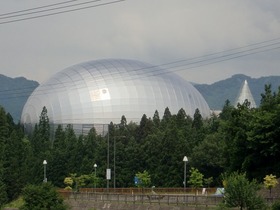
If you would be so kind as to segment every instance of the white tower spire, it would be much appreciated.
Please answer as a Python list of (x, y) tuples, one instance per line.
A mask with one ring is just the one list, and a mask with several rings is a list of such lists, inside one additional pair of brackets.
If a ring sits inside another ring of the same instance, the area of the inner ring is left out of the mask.
[(247, 80), (245, 80), (243, 85), (241, 89), (240, 90), (239, 94), (235, 103), (235, 105), (236, 107), (238, 103), (241, 104), (243, 104), (246, 99), (250, 102), (250, 107), (255, 109), (256, 105), (255, 101), (251, 93), (249, 86), (247, 82)]

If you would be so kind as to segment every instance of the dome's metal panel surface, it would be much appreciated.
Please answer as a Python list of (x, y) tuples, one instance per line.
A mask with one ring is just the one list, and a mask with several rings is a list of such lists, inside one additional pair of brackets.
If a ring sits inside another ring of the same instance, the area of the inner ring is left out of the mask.
[(144, 113), (151, 118), (157, 109), (161, 117), (166, 107), (168, 107), (172, 114), (176, 114), (181, 107), (192, 117), (197, 107), (204, 118), (210, 116), (210, 110), (206, 102), (202, 96), (191, 84), (175, 74), (159, 67), (138, 61), (133, 60), (115, 59), (105, 59), (103, 60), (91, 61), (82, 63), (68, 68), (56, 74), (36, 89), (29, 98), (24, 107), (21, 119), (22, 123), (38, 123), (43, 106), (47, 107), (50, 123), (57, 124), (109, 124), (110, 122), (119, 123), (122, 115), (126, 117), (127, 121), (139, 122)]

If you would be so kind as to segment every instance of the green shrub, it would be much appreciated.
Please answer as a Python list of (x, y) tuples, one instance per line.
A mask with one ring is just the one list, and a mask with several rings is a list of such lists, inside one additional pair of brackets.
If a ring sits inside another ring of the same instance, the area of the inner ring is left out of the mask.
[(271, 209), (272, 210), (280, 210), (280, 200), (278, 200), (272, 204)]
[(258, 210), (262, 210), (266, 209), (266, 206), (264, 201), (262, 197), (257, 194), (257, 192), (260, 188), (260, 185), (255, 181), (257, 180), (252, 180), (251, 182), (246, 178), (246, 174), (240, 174), (236, 172), (235, 172), (224, 178), (225, 188), (225, 195), (224, 200), (226, 204), (226, 206), (231, 207), (237, 207), (241, 210), (243, 209)]
[(68, 209), (66, 205), (64, 204), (63, 200), (59, 194), (53, 186), (49, 183), (43, 183), (40, 185), (30, 185), (26, 186), (23, 190), (23, 195), (24, 205), (19, 209), (22, 210), (64, 210)]

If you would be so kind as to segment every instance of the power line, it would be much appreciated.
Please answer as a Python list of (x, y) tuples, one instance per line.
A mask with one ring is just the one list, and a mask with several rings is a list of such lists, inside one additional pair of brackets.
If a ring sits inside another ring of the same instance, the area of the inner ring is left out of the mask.
[[(179, 63), (192, 60), (197, 60), (203, 58), (209, 57), (217, 55), (224, 55), (225, 53), (232, 52), (239, 50), (245, 49), (248, 48), (255, 46), (260, 46), (256, 48), (252, 48), (248, 50), (252, 50), (260, 48), (263, 48), (268, 46), (272, 46), (280, 43), (280, 38), (276, 38), (274, 39), (268, 40), (260, 42), (247, 45), (246, 46), (238, 47), (230, 49), (217, 52), (210, 53), (202, 56), (192, 57), (194, 58), (183, 59), (175, 61), (160, 65), (160, 66), (164, 65), (165, 66), (167, 65)], [(228, 53), (227, 55), (229, 55)]]
[[(172, 68), (181, 67), (181, 66), (185, 66), (184, 62), (188, 62), (187, 65), (189, 66), (199, 64), (199, 68), (200, 66), (209, 65), (215, 63), (221, 62), (226, 60), (230, 60), (255, 54), (264, 52), (269, 51), (275, 50), (280, 48), (280, 42), (274, 42), (276, 43), (266, 44), (268, 45), (253, 47), (255, 48), (246, 49), (248, 47), (242, 47), (225, 51), (209, 54), (205, 56), (200, 57), (196, 57), (188, 60), (183, 60), (172, 62), (173, 63), (164, 64), (165, 66), (168, 65), (172, 64)], [(237, 52), (236, 49), (245, 49)], [(193, 60), (195, 61), (189, 62), (187, 61)], [(175, 64), (176, 64), (179, 63), (177, 66), (173, 64)], [(225, 53), (227, 52), (233, 52), (231, 53)], [(212, 63), (208, 63), (209, 60)], [(176, 71), (178, 70), (173, 70)]]
[(59, 5), (64, 4), (65, 4), (69, 3), (74, 2), (79, 0), (71, 0), (69, 1), (61, 2), (59, 3), (51, 4), (43, 6), (36, 7), (22, 10), (12, 12), (0, 14), (0, 17), (3, 16), (11, 15), (20, 13), (34, 10), (45, 8)]
[(28, 15), (39, 13), (47, 12), (49, 11), (58, 10), (66, 8), (79, 6), (81, 5), (88, 4), (100, 1), (103, 1), (101, 0), (90, 0), (92, 1), (83, 2), (75, 4), (64, 6), (57, 7), (53, 8), (47, 9), (36, 11), (20, 14), (7, 16), (5, 17), (0, 17), (0, 21), (2, 19), (5, 19), (17, 17)]
[[(66, 13), (82, 10), (92, 8), (109, 5), (112, 4), (119, 3), (127, 0), (116, 0), (114, 1), (113, 1), (97, 4), (89, 6), (82, 7), (71, 9), (61, 11), (57, 12), (50, 13), (34, 16), (23, 18), (13, 20), (3, 21), (5, 22), (0, 22), (0, 25), (7, 24), (15, 22), (23, 21), (28, 20), (40, 18), (50, 16)], [(55, 10), (59, 8), (51, 8), (53, 9), (49, 9), (35, 12), (31, 12), (30, 14), (44, 12), (46, 11)], [(59, 9), (65, 8), (70, 7), (72, 7), (72, 5), (67, 5), (69, 6), (60, 7)], [(103, 0), (94, 0), (87, 3), (92, 3), (94, 2), (101, 1)], [(2, 17), (4, 18), (0, 18), (0, 19), (9, 18), (7, 17)], [(79, 5), (83, 4), (85, 3), (79, 3)], [(22, 16), (20, 15), (14, 15), (17, 16)], [(77, 5), (73, 5), (73, 6), (77, 6), (78, 4)], [(28, 15), (26, 14), (21, 14), (24, 15)], [(86, 2), (85, 4), (87, 4)]]
[[(159, 65), (151, 66), (144, 68), (133, 69), (131, 70), (137, 73), (133, 79), (131, 76), (116, 75), (119, 77), (122, 77), (122, 81), (126, 81), (159, 75), (166, 74), (172, 72), (176, 72), (200, 67), (222, 62), (235, 59), (242, 57), (274, 50), (280, 49), (280, 39), (271, 40), (262, 42), (249, 45), (220, 52), (213, 53), (206, 55), (193, 58), (189, 59), (185, 59), (171, 62)], [(57, 85), (61, 86), (57, 90), (63, 90), (67, 84), (72, 83), (78, 82), (78, 80), (74, 80), (67, 82), (62, 82), (58, 81), (57, 83), (44, 85), (44, 87)], [(46, 90), (41, 90), (40, 94), (38, 89), (37, 91), (37, 95), (46, 94)], [(82, 84), (77, 84), (73, 89), (79, 88), (83, 88), (85, 86), (77, 86)], [(93, 80), (102, 79), (102, 75), (101, 77), (94, 77)], [(145, 69), (151, 70), (147, 73), (148, 72), (140, 72)], [(20, 97), (18, 96), (12, 96), (4, 98), (9, 98)], [(8, 96), (9, 92), (4, 90), (3, 90), (1, 92), (5, 92)], [(23, 92), (20, 94), (27, 94), (30, 92)], [(111, 84), (108, 81), (106, 84), (107, 85)]]
[[(196, 57), (189, 59), (185, 59), (171, 62), (159, 65), (156, 65), (143, 68), (134, 69), (130, 70), (138, 73), (134, 79), (142, 78), (149, 76), (154, 76), (162, 74), (190, 69), (221, 62), (238, 58), (268, 51), (275, 50), (280, 48), (280, 43), (278, 38), (273, 40), (267, 41), (254, 44), (225, 51), (213, 53), (207, 55)], [(150, 69), (147, 76), (147, 72), (141, 74), (138, 72), (144, 69)], [(132, 80), (131, 77), (127, 77), (122, 76), (122, 80)], [(62, 85), (62, 83), (58, 81), (56, 84), (49, 84), (49, 86), (58, 85)], [(10, 91), (19, 90), (17, 89), (9, 90), (0, 90), (0, 92), (6, 92)], [(93, 79), (103, 79), (100, 77), (96, 77)], [(64, 85), (71, 82), (63, 82)], [(165, 72), (164, 69), (170, 70)], [(77, 81), (71, 81), (72, 83)], [(183, 67), (179, 69), (179, 67)], [(21, 88), (21, 90), (25, 88)], [(278, 42), (271, 42), (276, 41)]]

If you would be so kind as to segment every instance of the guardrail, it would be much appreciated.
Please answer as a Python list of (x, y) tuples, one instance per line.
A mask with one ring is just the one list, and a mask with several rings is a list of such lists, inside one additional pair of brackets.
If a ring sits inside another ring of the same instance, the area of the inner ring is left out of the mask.
[[(193, 188), (142, 188), (132, 187), (130, 188), (79, 188), (79, 192), (92, 192), (107, 193), (111, 193), (130, 194), (147, 194), (152, 192), (153, 191), (160, 194), (162, 193), (171, 194), (178, 194), (182, 193), (187, 194), (193, 194), (197, 193), (199, 195), (200, 193), (201, 195), (203, 191), (208, 193), (209, 194), (213, 194), (216, 192), (217, 188), (199, 188), (196, 190)], [(60, 190), (63, 191), (63, 189)]]

